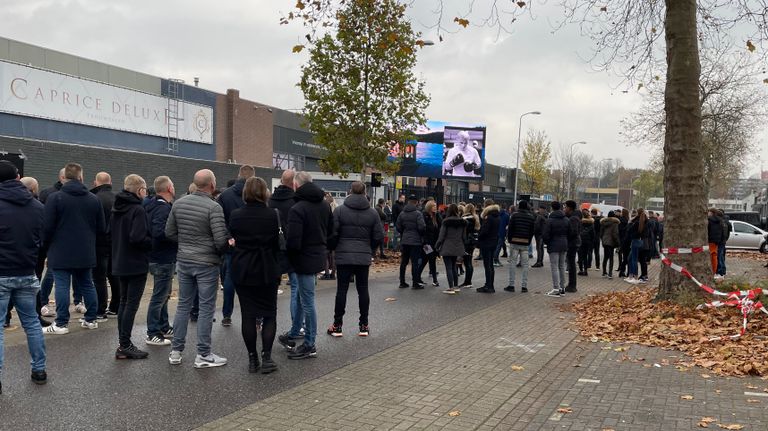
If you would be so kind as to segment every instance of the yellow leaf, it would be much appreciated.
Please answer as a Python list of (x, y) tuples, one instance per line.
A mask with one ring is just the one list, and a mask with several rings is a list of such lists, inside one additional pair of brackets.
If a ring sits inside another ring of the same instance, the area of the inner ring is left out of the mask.
[(692, 400), (695, 398), (691, 395), (682, 395), (680, 398), (683, 400)]
[(629, 348), (630, 347), (625, 347), (621, 346), (623, 347), (618, 347), (614, 349), (613, 350), (617, 352), (623, 352), (628, 350)]
[(292, 48), (292, 52), (294, 53), (298, 53), (300, 52), (304, 49), (304, 45), (296, 45)]
[(302, 10), (306, 7), (305, 6), (302, 0), (298, 0), (295, 7), (300, 10)]
[(569, 414), (567, 413), (571, 413), (574, 411), (570, 408), (558, 408), (557, 411), (558, 413)]
[(701, 422), (710, 423), (716, 422), (716, 419), (712, 417), (702, 417), (701, 420)]
[(722, 424), (717, 424), (721, 429), (732, 430), (741, 430), (745, 427), (743, 425), (737, 424), (730, 424), (726, 425)]
[(717, 394), (721, 394), (722, 391), (718, 389), (716, 389), (715, 392)]
[(467, 19), (460, 18), (455, 16), (454, 21), (460, 25), (465, 28), (468, 26), (469, 22)]
[(520, 371), (524, 370), (524, 367), (515, 365), (514, 365), (510, 368), (514, 371)]
[(751, 40), (748, 40), (746, 43), (747, 48), (750, 52), (754, 52), (756, 48), (754, 44), (753, 44)]
[(747, 399), (747, 403), (759, 403), (762, 401), (755, 399)]
[(707, 379), (705, 378), (709, 378), (712, 377), (708, 374), (701, 374), (701, 377)]
[(453, 417), (457, 417), (461, 415), (461, 412), (457, 410), (455, 410), (448, 413), (448, 416)]
[(526, 2), (522, 1), (518, 1), (517, 4), (520, 8), (523, 8), (526, 4)]

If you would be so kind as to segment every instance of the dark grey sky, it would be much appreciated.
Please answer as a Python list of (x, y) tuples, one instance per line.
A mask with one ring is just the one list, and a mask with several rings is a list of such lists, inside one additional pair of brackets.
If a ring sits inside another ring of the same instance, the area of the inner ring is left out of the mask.
[[(291, 0), (233, 0), (214, 2), (207, 0), (3, 0), (0, 16), (2, 36), (164, 77), (182, 78), (191, 83), (193, 76), (200, 76), (200, 86), (219, 92), (232, 88), (240, 89), (242, 97), (285, 108), (301, 108), (302, 96), (297, 86), (300, 65), (307, 59), (306, 53), (293, 54), (290, 47), (302, 41), (303, 29), (297, 24), (282, 26), (278, 23), (281, 11), (287, 11), (295, 3)], [(623, 94), (619, 78), (603, 72), (596, 72), (582, 59), (588, 56), (589, 41), (579, 36), (577, 28), (569, 28), (553, 34), (547, 19), (561, 12), (554, 7), (539, 7), (536, 20), (520, 19), (513, 34), (502, 34), (498, 41), (494, 30), (470, 27), (458, 33), (446, 35), (445, 41), (420, 51), (417, 72), (426, 82), (433, 101), (427, 111), (430, 119), (488, 125), (488, 160), (493, 163), (514, 166), (519, 114), (539, 109), (544, 115), (524, 117), (523, 138), (529, 128), (544, 129), (556, 146), (584, 140), (589, 143), (575, 148), (597, 158), (620, 158), (626, 167), (646, 167), (650, 157), (648, 149), (624, 146), (619, 140), (620, 120), (638, 107), (641, 98), (634, 90)], [(429, 18), (434, 1), (418, 0), (412, 15)], [(768, 136), (763, 135), (762, 158), (768, 161)], [(416, 24), (427, 39), (438, 39), (432, 31)]]

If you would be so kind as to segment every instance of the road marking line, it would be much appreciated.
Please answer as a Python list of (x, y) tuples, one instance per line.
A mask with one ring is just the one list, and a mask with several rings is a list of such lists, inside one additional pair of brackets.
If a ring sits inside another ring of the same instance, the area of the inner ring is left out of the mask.
[(764, 397), (768, 397), (768, 393), (760, 392), (744, 392), (744, 395), (747, 396), (753, 396)]

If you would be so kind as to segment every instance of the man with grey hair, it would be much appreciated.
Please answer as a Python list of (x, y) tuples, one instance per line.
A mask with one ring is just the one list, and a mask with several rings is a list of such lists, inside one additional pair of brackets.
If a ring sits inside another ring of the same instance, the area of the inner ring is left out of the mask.
[(20, 179), (22, 183), (30, 192), (37, 200), (38, 194), (39, 186), (38, 182), (35, 178), (31, 177), (24, 177)]
[(167, 238), (178, 242), (177, 267), (179, 287), (179, 300), (173, 326), (174, 330), (171, 351), (169, 358), (170, 364), (181, 364), (190, 314), (196, 293), (199, 297), (199, 314), (197, 326), (197, 353), (194, 364), (196, 368), (218, 367), (227, 364), (226, 359), (211, 352), (211, 332), (218, 286), (220, 260), (228, 241), (228, 234), (221, 206), (213, 200), (212, 194), (216, 189), (216, 179), (212, 170), (204, 169), (197, 172), (194, 177), (195, 192), (181, 198), (172, 206), (165, 230)]
[(305, 323), (305, 335), (303, 344), (292, 349), (288, 359), (303, 359), (317, 356), (315, 344), (317, 332), (317, 321), (315, 307), (316, 274), (324, 269), (327, 256), (327, 238), (333, 235), (333, 222), (330, 205), (325, 201), (323, 190), (312, 182), (311, 174), (302, 171), (297, 173), (294, 178), (296, 203), (291, 208), (288, 215), (286, 236), (288, 257), (291, 265), (297, 275), (299, 300), (304, 313), (304, 321), (295, 321), (298, 316), (294, 315), (293, 327)]
[(147, 196), (147, 186), (145, 181), (140, 175), (132, 174), (125, 177), (123, 190), (116, 196), (110, 224), (113, 274), (119, 278), (120, 292), (120, 304), (117, 318), (118, 322), (119, 344), (115, 354), (116, 359), (144, 359), (149, 355), (135, 346), (130, 339), (136, 314), (146, 285), (148, 266), (148, 254), (151, 248), (151, 241), (147, 221), (147, 216), (141, 201)]

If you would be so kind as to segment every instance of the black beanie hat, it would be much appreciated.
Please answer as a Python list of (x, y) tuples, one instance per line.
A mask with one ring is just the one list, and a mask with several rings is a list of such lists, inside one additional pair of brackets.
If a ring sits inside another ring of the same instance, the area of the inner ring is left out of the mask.
[(9, 161), (5, 160), (0, 160), (0, 182), (18, 178), (18, 170), (14, 164)]

